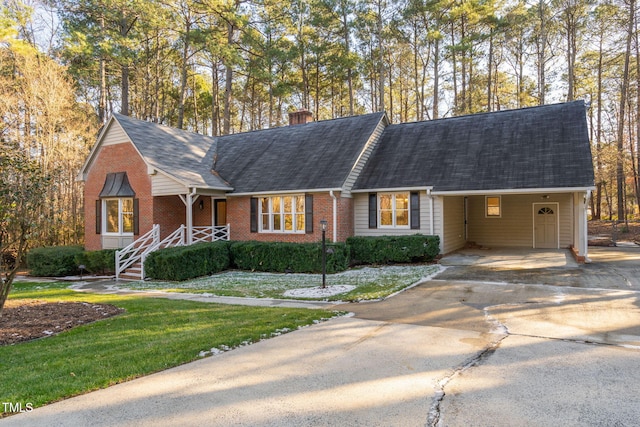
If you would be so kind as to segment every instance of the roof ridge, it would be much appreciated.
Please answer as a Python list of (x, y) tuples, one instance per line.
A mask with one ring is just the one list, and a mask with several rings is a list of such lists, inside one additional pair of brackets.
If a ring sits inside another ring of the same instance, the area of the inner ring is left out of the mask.
[(503, 114), (521, 112), (526, 110), (530, 110), (564, 106), (578, 103), (585, 104), (585, 100), (573, 100), (575, 101), (559, 102), (551, 104), (547, 104), (530, 106), (510, 109), (500, 110), (487, 112), (487, 111), (482, 112), (465, 114), (456, 116), (442, 117), (437, 119), (423, 120), (390, 124), (390, 126), (394, 126), (416, 124), (431, 122), (468, 118), (476, 118), (480, 116), (484, 116), (489, 115), (493, 116)]

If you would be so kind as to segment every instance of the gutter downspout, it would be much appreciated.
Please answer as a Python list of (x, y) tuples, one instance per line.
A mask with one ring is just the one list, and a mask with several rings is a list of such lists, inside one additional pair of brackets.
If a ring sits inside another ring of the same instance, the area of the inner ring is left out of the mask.
[(434, 235), (434, 202), (432, 194), (432, 189), (427, 189), (426, 192), (428, 199), (429, 197), (430, 205), (430, 235)]
[(335, 195), (333, 190), (329, 190), (331, 191), (329, 193), (333, 200), (333, 222), (332, 226), (333, 236), (333, 243), (337, 242), (337, 198)]

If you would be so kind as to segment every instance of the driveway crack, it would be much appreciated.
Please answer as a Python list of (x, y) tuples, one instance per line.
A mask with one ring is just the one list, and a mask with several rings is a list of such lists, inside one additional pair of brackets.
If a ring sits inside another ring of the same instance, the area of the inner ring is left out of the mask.
[(435, 387), (435, 394), (432, 401), (428, 415), (426, 426), (431, 427), (440, 426), (441, 404), (446, 395), (445, 388), (455, 377), (472, 368), (479, 365), (496, 351), (504, 339), (510, 335), (507, 327), (489, 314), (490, 306), (483, 309), (486, 321), (493, 327), (490, 333), (497, 337), (477, 353), (464, 361), (436, 383)]

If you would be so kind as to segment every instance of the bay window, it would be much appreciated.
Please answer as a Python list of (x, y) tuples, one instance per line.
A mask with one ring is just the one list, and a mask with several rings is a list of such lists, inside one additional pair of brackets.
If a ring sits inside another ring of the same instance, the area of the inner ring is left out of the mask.
[(115, 199), (102, 199), (104, 216), (103, 221), (104, 225), (103, 229), (106, 233), (119, 234), (134, 234), (134, 198), (117, 198)]

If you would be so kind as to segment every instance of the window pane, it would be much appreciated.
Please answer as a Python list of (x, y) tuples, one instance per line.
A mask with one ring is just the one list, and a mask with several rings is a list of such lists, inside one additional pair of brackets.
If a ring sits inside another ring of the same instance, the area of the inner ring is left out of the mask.
[(405, 226), (409, 225), (409, 217), (408, 210), (397, 210), (396, 213), (396, 225), (399, 226)]
[(106, 224), (106, 231), (108, 232), (115, 233), (119, 232), (119, 200), (105, 200)]
[(392, 226), (393, 224), (393, 214), (391, 210), (382, 210), (380, 214), (380, 219), (381, 225), (386, 226)]
[(280, 213), (281, 211), (281, 197), (273, 197), (272, 200), (272, 212), (275, 213)]
[(392, 196), (390, 195), (381, 195), (380, 198), (380, 209), (383, 210), (391, 210), (392, 208)]
[(295, 197), (296, 213), (301, 214), (303, 214), (305, 211), (305, 198), (302, 196), (297, 196), (299, 197)]
[(501, 215), (500, 210), (500, 198), (498, 197), (487, 197), (486, 199), (487, 211), (487, 216), (499, 216)]
[(262, 217), (262, 230), (270, 230), (269, 219), (269, 214), (263, 214)]
[(305, 229), (305, 216), (302, 212), (302, 214), (298, 213), (297, 215), (296, 213), (296, 223), (295, 227), (296, 231), (304, 231)]
[(292, 197), (285, 197), (283, 198), (284, 204), (284, 213), (292, 213), (293, 203)]
[(292, 214), (285, 214), (284, 217), (284, 221), (285, 230), (288, 231), (293, 231), (293, 218), (294, 218)]
[(261, 211), (264, 215), (265, 214), (269, 213), (269, 199), (267, 198), (261, 198), (260, 201), (261, 207)]
[(133, 198), (121, 199), (122, 211), (122, 225), (123, 229), (122, 232), (127, 233), (131, 233), (134, 231), (133, 220)]
[(273, 217), (273, 231), (282, 231), (282, 215), (280, 214), (274, 214)]
[(395, 198), (396, 204), (396, 209), (408, 210), (408, 208), (409, 200), (408, 202), (409, 197), (408, 193), (398, 193)]

